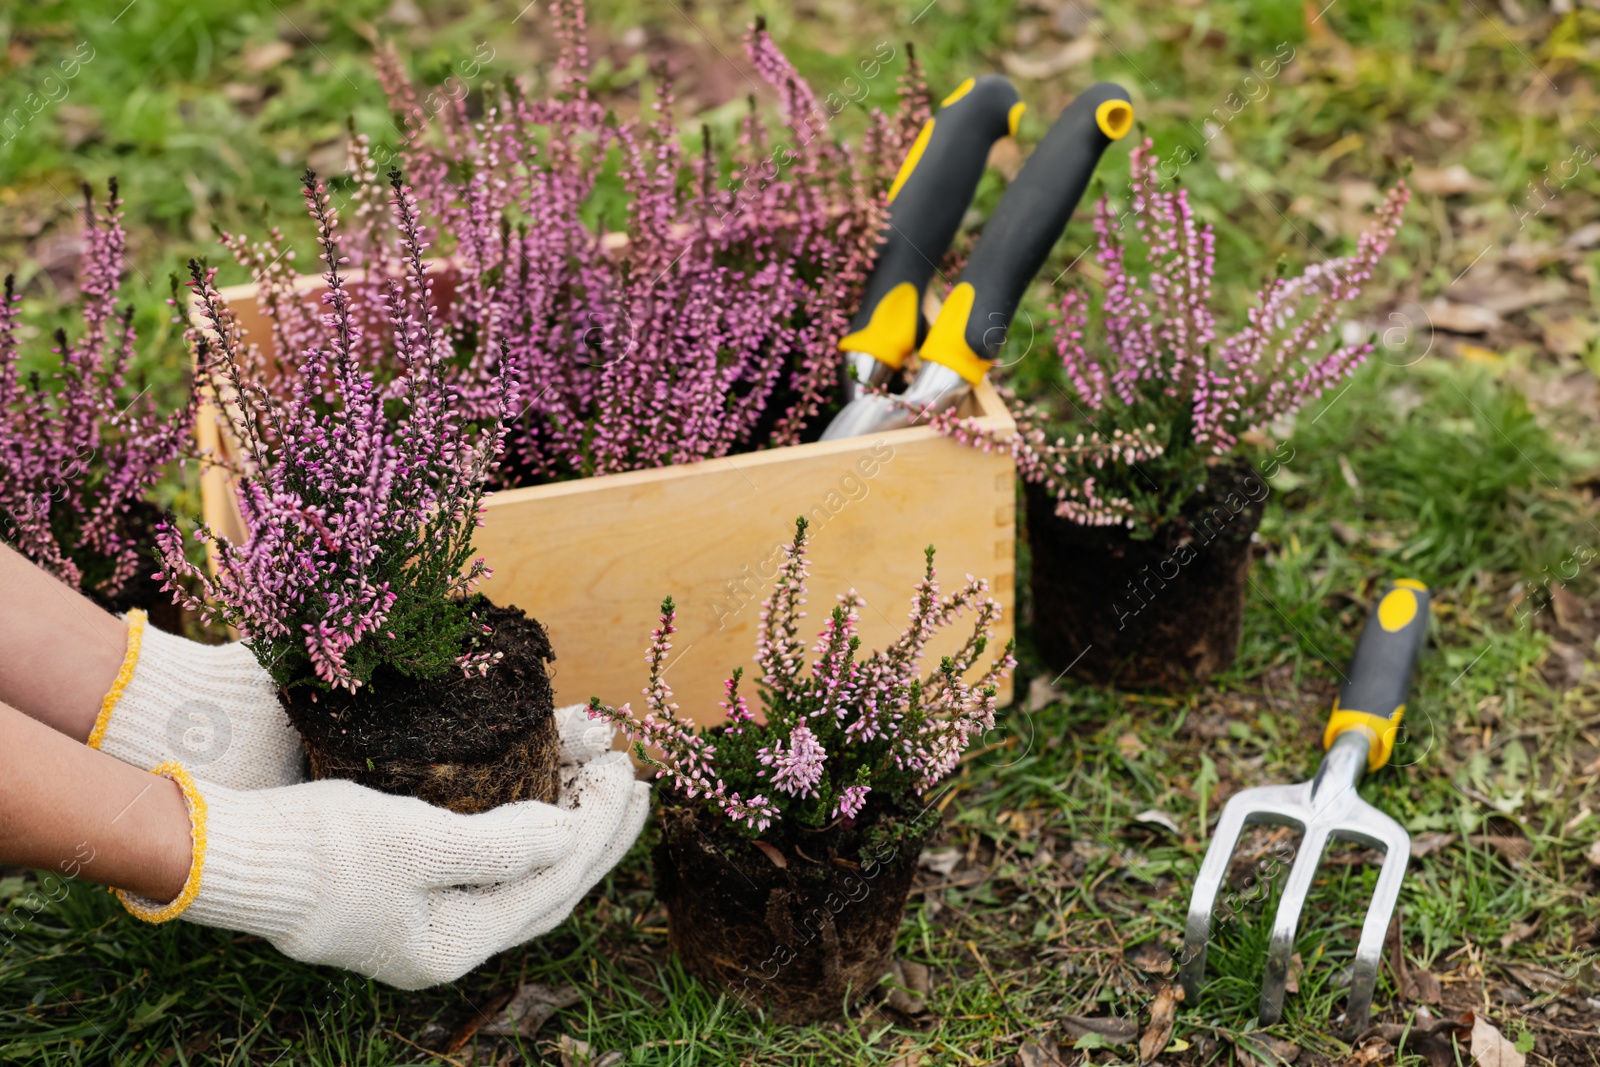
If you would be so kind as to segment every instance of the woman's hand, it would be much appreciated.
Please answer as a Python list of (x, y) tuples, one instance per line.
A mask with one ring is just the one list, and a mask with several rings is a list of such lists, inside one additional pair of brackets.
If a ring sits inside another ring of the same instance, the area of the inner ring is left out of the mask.
[(626, 754), (608, 752), (564, 769), (562, 797), (555, 805), (528, 800), (475, 815), (459, 815), (412, 798), (388, 795), (346, 781), (328, 780), (251, 791), (192, 778), (177, 764), (156, 769), (179, 784), (189, 805), (193, 837), (191, 869), (181, 892), (167, 905), (119, 892), (129, 911), (152, 922), (178, 918), (263, 936), (293, 959), (343, 967), (408, 990), (451, 981), (490, 957), (551, 929), (567, 916), (582, 896), (622, 858), (639, 834), (648, 809), (648, 786), (636, 781)]

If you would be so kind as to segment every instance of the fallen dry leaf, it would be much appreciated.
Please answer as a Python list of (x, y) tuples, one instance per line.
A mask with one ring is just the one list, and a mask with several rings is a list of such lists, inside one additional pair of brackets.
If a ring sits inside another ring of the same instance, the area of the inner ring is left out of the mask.
[(1053, 685), (1049, 679), (1041, 675), (1030, 681), (1024, 710), (1030, 713), (1038, 711), (1064, 698), (1064, 692)]
[(1492, 847), (1508, 865), (1519, 866), (1527, 861), (1531, 854), (1531, 843), (1524, 838), (1502, 835), (1470, 835), (1469, 842), (1474, 845)]
[(786, 869), (787, 861), (781, 851), (769, 843), (759, 840), (751, 842), (779, 869)]
[(1148, 809), (1133, 816), (1136, 821), (1153, 824), (1161, 826), (1175, 835), (1181, 835), (1180, 828), (1173, 816), (1169, 813), (1160, 809)]
[(1600, 868), (1600, 839), (1596, 839), (1590, 846), (1585, 854), (1586, 861), (1593, 867)]
[(1285, 982), (1285, 992), (1292, 994), (1299, 993), (1298, 979), (1304, 973), (1305, 967), (1303, 959), (1300, 953), (1296, 952), (1291, 956)]
[(1600, 245), (1600, 222), (1593, 222), (1579, 227), (1570, 233), (1562, 243), (1564, 248), (1576, 251), (1582, 251)]
[(489, 1035), (533, 1037), (549, 1018), (559, 1011), (579, 1003), (582, 998), (580, 992), (572, 987), (551, 988), (535, 983), (526, 983), (517, 989), (513, 996), (482, 1026), (481, 1033)]
[(897, 959), (892, 964), (891, 979), (893, 984), (885, 1001), (887, 1007), (906, 1015), (919, 1015), (927, 1010), (926, 997), (930, 990), (930, 971), (925, 965), (912, 961)]
[(1524, 940), (1537, 930), (1537, 923), (1530, 923), (1522, 922), (1515, 925), (1505, 934), (1500, 939), (1500, 945), (1501, 949), (1507, 949)]
[(930, 872), (948, 877), (960, 863), (962, 856), (962, 850), (952, 847), (936, 850), (924, 850), (919, 856), (919, 865)]
[(1052, 55), (1041, 57), (1030, 57), (1010, 52), (1002, 54), (1002, 62), (1008, 74), (1018, 78), (1041, 81), (1052, 79), (1075, 67), (1080, 66), (1093, 58), (1098, 50), (1098, 38), (1085, 36), (1066, 43)]
[(1147, 747), (1137, 735), (1131, 732), (1120, 734), (1116, 741), (1116, 745), (1120, 754), (1126, 759), (1132, 760), (1147, 751)]
[(1128, 951), (1126, 957), (1129, 963), (1140, 970), (1152, 974), (1171, 974), (1174, 968), (1173, 954), (1155, 941), (1146, 941)]
[(1595, 324), (1581, 318), (1567, 318), (1545, 325), (1541, 332), (1542, 340), (1546, 349), (1557, 355), (1568, 356), (1576, 356), (1586, 351), (1597, 332)]
[(1477, 1067), (1525, 1067), (1526, 1057), (1495, 1027), (1480, 1015), (1474, 1017), (1470, 1043), (1470, 1051)]
[(1499, 314), (1487, 308), (1477, 305), (1458, 303), (1440, 298), (1430, 301), (1424, 308), (1432, 328), (1458, 334), (1477, 334), (1486, 332), (1500, 325), (1501, 319)]
[(1064, 1062), (1060, 1055), (1057, 1042), (1046, 1034), (1036, 1039), (1030, 1039), (1022, 1044), (1015, 1056), (1016, 1067), (1064, 1067)]
[(1153, 1062), (1169, 1044), (1174, 1027), (1177, 1006), (1184, 998), (1184, 989), (1180, 986), (1165, 982), (1159, 989), (1151, 1006), (1151, 1019), (1140, 1038), (1138, 1047), (1141, 1065)]
[(241, 61), (244, 68), (252, 73), (260, 73), (270, 70), (293, 56), (293, 47), (285, 41), (276, 40), (248, 47), (241, 53)]
[(1093, 1017), (1066, 1015), (1061, 1019), (1062, 1025), (1076, 1041), (1092, 1034), (1104, 1039), (1106, 1043), (1114, 1045), (1128, 1045), (1138, 1038), (1139, 1030), (1137, 1021), (1130, 1017), (1109, 1016)]
[(1453, 844), (1458, 840), (1458, 835), (1454, 833), (1438, 832), (1430, 832), (1419, 835), (1411, 840), (1410, 849), (1411, 858), (1416, 859), (1424, 858)]
[(1302, 1050), (1292, 1042), (1257, 1033), (1248, 1035), (1237, 1035), (1232, 1038), (1243, 1067), (1246, 1060), (1250, 1063), (1270, 1067), (1295, 1063)]
[(1425, 969), (1410, 968), (1406, 974), (1404, 997), (1410, 1001), (1436, 1005), (1440, 1005), (1442, 996), (1442, 987), (1437, 977)]
[(561, 1034), (558, 1040), (558, 1048), (562, 1067), (592, 1067), (592, 1057), (590, 1045), (586, 1042), (572, 1037), (566, 1034)]
[(1481, 192), (1490, 188), (1490, 184), (1470, 173), (1464, 166), (1458, 164), (1440, 169), (1420, 167), (1413, 170), (1410, 180), (1412, 187), (1421, 193), (1444, 196)]

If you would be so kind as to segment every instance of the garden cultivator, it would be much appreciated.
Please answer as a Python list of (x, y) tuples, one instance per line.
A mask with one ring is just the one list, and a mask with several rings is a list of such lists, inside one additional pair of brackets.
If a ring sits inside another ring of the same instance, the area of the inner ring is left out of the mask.
[(1334, 706), (1323, 740), (1327, 751), (1314, 778), (1301, 784), (1256, 787), (1239, 792), (1226, 803), (1197, 878), (1187, 917), (1182, 978), (1190, 1002), (1196, 1000), (1203, 977), (1213, 909), (1228, 872), (1231, 855), (1245, 826), (1257, 823), (1290, 825), (1304, 834), (1274, 918), (1259, 1007), (1260, 1022), (1268, 1025), (1280, 1019), (1297, 926), (1323, 850), (1332, 837), (1383, 849), (1385, 856), (1360, 936), (1350, 982), (1346, 1014), (1348, 1033), (1355, 1034), (1366, 1028), (1383, 944), (1399, 895), (1409, 857), (1410, 837), (1400, 824), (1362, 799), (1355, 790), (1364, 772), (1382, 767), (1391, 758), (1404, 711), (1413, 668), (1427, 635), (1429, 592), (1419, 581), (1400, 580), (1384, 594), (1362, 632), (1349, 673)]

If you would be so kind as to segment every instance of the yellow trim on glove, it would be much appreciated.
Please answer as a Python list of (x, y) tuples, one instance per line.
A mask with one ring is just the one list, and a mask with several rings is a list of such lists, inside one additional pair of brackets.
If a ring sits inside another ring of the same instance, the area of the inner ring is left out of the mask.
[(143, 609), (133, 609), (126, 614), (127, 632), (127, 646), (123, 662), (110, 688), (102, 700), (101, 708), (86, 743), (91, 748), (98, 749), (103, 741), (113, 711), (130, 681), (136, 667), (142, 644), (142, 638), (148, 615)]
[(183, 887), (172, 901), (164, 905), (156, 904), (119, 889), (112, 890), (128, 912), (140, 919), (152, 923), (163, 923), (178, 917), (191, 905), (200, 890), (207, 843), (207, 808), (203, 798), (189, 773), (178, 762), (164, 762), (150, 772), (167, 777), (179, 785), (189, 810), (192, 845), (191, 867)]
[(1368, 771), (1374, 771), (1387, 764), (1391, 758), (1406, 707), (1403, 703), (1388, 717), (1367, 712), (1340, 708), (1337, 697), (1325, 731), (1324, 742), (1325, 749), (1331, 747), (1337, 737), (1352, 730), (1358, 730), (1368, 735), (1370, 743), (1368, 762)]

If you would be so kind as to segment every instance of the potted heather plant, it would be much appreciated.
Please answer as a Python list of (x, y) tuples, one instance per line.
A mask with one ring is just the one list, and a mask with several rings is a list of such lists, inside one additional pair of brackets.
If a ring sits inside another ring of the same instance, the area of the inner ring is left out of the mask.
[(1245, 443), (1349, 376), (1373, 349), (1372, 343), (1338, 344), (1328, 336), (1391, 242), (1410, 194), (1403, 181), (1390, 190), (1351, 255), (1314, 264), (1297, 277), (1276, 277), (1260, 290), (1241, 327), (1222, 337), (1212, 294), (1213, 228), (1197, 222), (1185, 191), (1161, 188), (1158, 159), (1148, 140), (1130, 154), (1130, 205), (1120, 215), (1106, 198), (1096, 209), (1095, 283), (1081, 280), (1062, 291), (1052, 324), (1059, 363), (1049, 375), (1043, 401), (1017, 414), (1018, 434), (1004, 441), (951, 415), (939, 419), (940, 429), (972, 445), (1011, 450), (1025, 483), (1036, 650), (1051, 667), (1100, 684), (1176, 689), (1193, 684), (1232, 664), (1239, 644), (1252, 536), (1261, 520), (1270, 478), (1293, 449), (1259, 456)]
[[(666, 600), (650, 648), (645, 717), (592, 700), (590, 715), (621, 727), (660, 781), (659, 837), (652, 859), (657, 894), (668, 910), (669, 943), (689, 972), (786, 1022), (826, 1019), (876, 986), (887, 971), (921, 846), (940, 820), (931, 791), (954, 767), (968, 742), (994, 725), (996, 682), (1016, 665), (1010, 645), (973, 684), (963, 678), (981, 659), (1001, 606), (987, 595), (987, 582), (971, 578), (955, 593), (941, 594), (930, 547), (905, 632), (886, 650), (862, 656), (856, 631), (863, 603), (853, 590), (840, 597), (810, 652), (800, 635), (807, 576), (807, 522), (801, 518), (762, 616), (756, 652), (762, 714), (757, 715), (740, 689), (741, 669), (725, 682), (724, 722), (699, 730), (681, 718), (664, 676), (675, 631), (674, 602)], [(973, 614), (972, 632), (960, 649), (924, 678), (920, 663), (932, 634), (966, 611)]]
[(513, 606), (493, 604), (472, 589), (489, 571), (471, 547), (487, 474), (501, 446), (502, 428), (494, 418), (470, 432), (443, 371), (450, 349), (448, 331), (435, 313), (416, 204), (397, 170), (390, 171), (391, 206), (404, 251), (405, 273), (387, 278), (383, 300), (396, 375), (383, 381), (358, 358), (363, 329), (353, 317), (335, 211), (324, 186), (307, 172), (305, 194), (326, 265), (323, 332), (277, 362), (280, 391), (265, 387), (240, 343), (240, 328), (218, 296), (212, 271), (191, 263), (200, 366), (226, 413), (240, 453), (234, 485), (250, 535), (237, 544), (202, 523), (194, 535), (211, 549), (214, 574), (188, 561), (181, 529), (166, 523), (157, 530), (165, 580), (201, 618), (234, 626), (278, 684), (287, 713), (305, 742), (314, 776), (346, 778), (469, 814), (518, 799), (556, 799), (558, 740), (546, 663), (554, 658), (541, 625)]
[(8, 274), (0, 307), (0, 536), (26, 557), (114, 613), (142, 607), (161, 628), (177, 632), (182, 619), (153, 576), (154, 534), (161, 514), (149, 495), (181, 453), (193, 423), (193, 404), (162, 417), (148, 389), (128, 380), (137, 345), (132, 306), (116, 307), (125, 267), (125, 242), (116, 179), (111, 180), (105, 210), (97, 212), (91, 191), (85, 185), (85, 223), (80, 283), (82, 328), (76, 340), (57, 330), (51, 381), (39, 373), (22, 374), (23, 350), (14, 277)]

